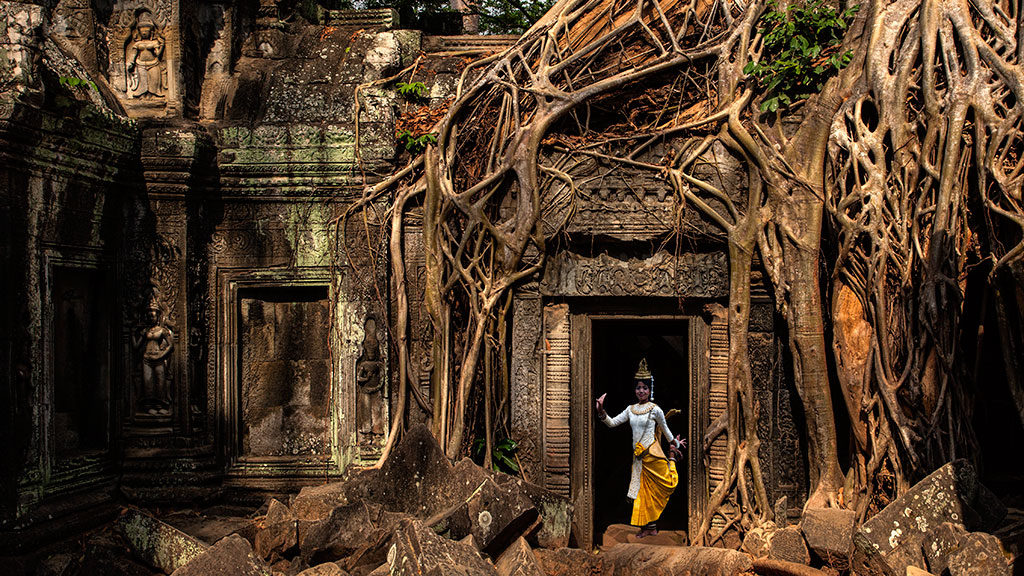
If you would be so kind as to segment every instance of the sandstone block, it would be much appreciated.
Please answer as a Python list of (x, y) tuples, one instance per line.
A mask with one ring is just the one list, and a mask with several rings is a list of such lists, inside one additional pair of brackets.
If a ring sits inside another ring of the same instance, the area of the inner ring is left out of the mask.
[(118, 524), (124, 536), (137, 556), (146, 563), (168, 574), (185, 565), (200, 555), (208, 548), (206, 544), (136, 508), (129, 508), (120, 518)]
[(852, 510), (829, 508), (812, 508), (805, 510), (801, 524), (801, 528), (808, 546), (824, 563), (839, 570), (846, 570), (849, 566), (849, 560), (853, 546), (853, 536), (857, 514)]
[(498, 576), (495, 568), (478, 554), (477, 550), (467, 545), (441, 537), (423, 526), (420, 522), (410, 519), (404, 519), (393, 537), (392, 544), (387, 554), (387, 560), (392, 576), (409, 576), (427, 574), (470, 576)]
[(965, 537), (959, 549), (949, 558), (949, 576), (1011, 576), (1011, 569), (1000, 543), (994, 536), (984, 533), (976, 532), (970, 534)]
[(776, 531), (770, 536), (768, 550), (768, 557), (774, 559), (806, 565), (810, 565), (810, 554), (802, 533), (796, 526), (790, 526)]
[(270, 576), (271, 571), (255, 553), (248, 541), (237, 535), (231, 535), (221, 540), (183, 566), (175, 570), (171, 576)]
[(500, 576), (545, 576), (531, 548), (524, 538), (520, 537), (501, 554), (495, 563), (495, 568)]

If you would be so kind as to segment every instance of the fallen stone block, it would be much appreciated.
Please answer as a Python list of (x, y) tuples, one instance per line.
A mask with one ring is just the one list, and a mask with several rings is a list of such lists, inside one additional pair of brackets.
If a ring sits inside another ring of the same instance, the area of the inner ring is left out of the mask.
[(546, 576), (539, 564), (531, 548), (524, 538), (520, 537), (513, 543), (500, 555), (494, 564), (499, 576)]
[(771, 533), (768, 548), (768, 557), (798, 564), (809, 565), (811, 560), (809, 551), (801, 531), (795, 526), (789, 526)]
[(271, 576), (271, 571), (255, 553), (248, 541), (238, 535), (231, 535), (221, 540), (186, 564), (173, 571), (172, 576)]
[(980, 487), (975, 469), (965, 460), (956, 460), (937, 469), (862, 525), (854, 534), (854, 570), (865, 571), (875, 570), (887, 576), (902, 576), (907, 566), (925, 566), (922, 548), (924, 536), (930, 529), (944, 522), (964, 524), (968, 530), (997, 523), (999, 514), (1005, 515), (1005, 507), (1000, 511), (994, 496)]
[(772, 522), (767, 522), (751, 529), (746, 532), (741, 548), (744, 551), (750, 554), (755, 558), (768, 557), (770, 537), (778, 531), (778, 527)]
[(827, 566), (820, 570), (806, 565), (776, 559), (766, 558), (757, 558), (752, 561), (754, 573), (760, 576), (839, 576), (839, 571)]
[(291, 500), (289, 507), (296, 519), (310, 521), (320, 520), (326, 517), (335, 507), (344, 505), (348, 503), (347, 493), (348, 489), (346, 482), (333, 482), (325, 485), (304, 487)]
[[(79, 564), (66, 567), (65, 575), (69, 576), (73, 574), (77, 576), (93, 575), (112, 576), (151, 576), (155, 573), (152, 568), (147, 566), (131, 557), (132, 552), (122, 535), (118, 534), (116, 530), (104, 529), (88, 537), (85, 543), (85, 549)], [(17, 575), (18, 571), (16, 567), (12, 572)], [(10, 574), (10, 567), (5, 564)]]
[(555, 550), (541, 549), (534, 550), (534, 554), (543, 572), (548, 576), (600, 576), (604, 571), (604, 564), (603, 555), (575, 548), (560, 548)]
[(574, 509), (569, 499), (545, 488), (505, 474), (498, 473), (494, 476), (498, 483), (503, 486), (510, 482), (515, 484), (519, 489), (533, 504), (537, 508), (540, 518), (540, 523), (537, 528), (527, 535), (528, 542), (537, 547), (552, 549), (567, 547), (570, 541), (572, 517)]
[(169, 574), (188, 563), (206, 551), (208, 545), (132, 506), (126, 510), (118, 520), (118, 525), (124, 537), (138, 558), (162, 572)]
[(463, 502), (456, 505), (438, 522), (430, 522), (438, 533), (446, 533), (452, 540), (458, 540), (472, 534), (480, 548), (490, 556), (495, 558), (518, 537), (523, 536), (535, 526), (539, 516), (532, 502), (522, 494), (514, 484), (500, 486), (488, 477)]
[(477, 550), (465, 544), (447, 539), (426, 528), (418, 521), (408, 518), (403, 520), (393, 537), (392, 544), (387, 553), (387, 560), (391, 576), (409, 576), (430, 574), (468, 576), (498, 576), (495, 568), (478, 554)]
[(301, 557), (311, 565), (335, 561), (345, 570), (352, 571), (358, 566), (367, 565), (377, 566), (384, 562), (391, 534), (404, 516), (386, 512), (377, 504), (360, 502), (337, 507), (321, 522), (299, 524), (299, 545)]
[(949, 559), (949, 576), (1011, 576), (1011, 568), (1006, 555), (998, 539), (990, 534), (975, 532), (967, 535), (962, 542), (960, 547)]
[(935, 576), (935, 575), (927, 571), (917, 567), (912, 566), (908, 566), (906, 570), (906, 576)]
[(391, 453), (372, 480), (353, 487), (363, 499), (380, 504), (389, 511), (406, 513), (419, 518), (427, 518), (450, 507), (454, 496), (450, 488), (457, 483), (453, 476), (453, 468), (426, 425), (416, 425), (411, 428)]
[(689, 576), (738, 576), (752, 569), (752, 562), (749, 556), (739, 551), (721, 548), (648, 546), (643, 544), (622, 544), (603, 551), (604, 569), (611, 574), (627, 574), (636, 576), (670, 574), (685, 574)]
[(262, 558), (269, 560), (283, 557), (295, 548), (298, 544), (297, 527), (297, 521), (288, 507), (276, 499), (272, 499), (269, 505), (267, 513), (263, 521), (263, 528), (257, 531), (255, 538), (255, 551)]
[(825, 564), (841, 571), (846, 570), (850, 564), (850, 558), (853, 547), (853, 536), (857, 514), (852, 510), (829, 508), (810, 508), (805, 511), (800, 526), (808, 547)]
[(933, 528), (926, 533), (922, 545), (922, 550), (928, 570), (936, 574), (943, 574), (948, 567), (950, 558), (960, 547), (968, 532), (961, 525), (945, 522)]
[(614, 524), (607, 527), (602, 535), (601, 547), (606, 548), (622, 543), (632, 543), (661, 546), (688, 546), (688, 534), (684, 531), (661, 530), (656, 534), (637, 539), (638, 527), (622, 524)]
[(297, 576), (348, 576), (348, 573), (335, 563), (331, 562), (326, 562), (299, 572)]

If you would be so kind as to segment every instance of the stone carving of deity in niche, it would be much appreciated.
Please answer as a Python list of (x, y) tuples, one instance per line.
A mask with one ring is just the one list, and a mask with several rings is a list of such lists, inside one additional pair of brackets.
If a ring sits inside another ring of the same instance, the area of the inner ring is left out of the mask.
[(384, 370), (377, 333), (376, 320), (370, 315), (365, 321), (364, 330), (365, 336), (360, 357), (356, 365), (357, 401), (357, 421), (360, 446), (366, 448), (379, 447), (384, 436), (386, 428), (383, 391), (384, 383)]
[(140, 10), (136, 15), (136, 19), (125, 48), (126, 92), (128, 98), (162, 98), (164, 94), (164, 79), (166, 72), (164, 57), (165, 40), (150, 12), (146, 10)]
[(174, 334), (164, 320), (161, 306), (155, 298), (150, 301), (146, 311), (146, 321), (132, 336), (133, 345), (141, 352), (142, 377), (137, 386), (137, 394), (136, 413), (154, 416), (170, 416), (172, 404), (170, 362), (174, 346)]

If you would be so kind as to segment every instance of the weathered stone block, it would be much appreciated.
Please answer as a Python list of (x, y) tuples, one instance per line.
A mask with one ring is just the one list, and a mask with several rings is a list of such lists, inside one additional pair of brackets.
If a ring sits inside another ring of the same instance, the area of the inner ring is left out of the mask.
[(379, 503), (387, 510), (406, 513), (423, 518), (428, 517), (451, 506), (452, 496), (444, 490), (452, 485), (453, 468), (427, 427), (419, 424), (410, 429), (382, 466), (373, 481), (354, 487), (362, 498)]
[(768, 553), (770, 538), (778, 529), (776, 525), (772, 521), (767, 523), (757, 526), (746, 532), (741, 549), (756, 558), (766, 557)]
[(948, 567), (950, 557), (958, 550), (967, 534), (966, 530), (959, 524), (946, 522), (933, 528), (925, 535), (922, 547), (928, 569), (935, 574), (943, 574)]
[(777, 559), (806, 565), (810, 564), (810, 554), (801, 531), (796, 526), (790, 526), (777, 531), (771, 535), (769, 542), (768, 553), (769, 558)]
[(602, 555), (575, 548), (560, 548), (555, 550), (541, 549), (534, 550), (534, 554), (543, 572), (549, 576), (597, 576), (603, 573), (603, 567), (604, 563)]
[(348, 576), (348, 573), (335, 563), (331, 562), (327, 562), (307, 569), (299, 572), (297, 576)]
[(400, 519), (398, 515), (384, 512), (380, 506), (369, 502), (359, 502), (335, 508), (324, 521), (300, 524), (299, 544), (302, 558), (312, 565), (330, 561), (338, 561), (341, 567), (350, 571), (359, 566), (367, 565), (376, 566), (384, 562), (390, 536)]
[(532, 502), (521, 493), (515, 484), (500, 486), (487, 477), (461, 506), (442, 523), (452, 539), (460, 539), (471, 533), (483, 551), (495, 558), (512, 542), (517, 538), (524, 535), (534, 527), (539, 515)]
[(856, 519), (856, 512), (852, 510), (838, 509), (812, 508), (805, 510), (801, 524), (801, 528), (808, 546), (824, 563), (836, 569), (843, 570), (849, 567), (849, 559), (853, 545), (853, 536)]
[(999, 540), (990, 534), (976, 532), (968, 535), (964, 538), (959, 550), (952, 555), (949, 560), (949, 576), (1011, 576), (1011, 569)]
[(690, 576), (737, 576), (752, 569), (752, 563), (749, 556), (739, 551), (719, 548), (650, 546), (642, 544), (622, 544), (604, 551), (604, 569), (613, 574), (686, 574)]
[(119, 519), (119, 526), (124, 536), (141, 560), (168, 574), (185, 565), (200, 555), (208, 548), (206, 544), (136, 508), (129, 508)]
[(901, 575), (907, 566), (925, 566), (922, 545), (925, 534), (932, 528), (944, 522), (967, 524), (968, 529), (997, 522), (1000, 511), (990, 497), (983, 495), (979, 502), (980, 489), (975, 469), (964, 459), (944, 465), (921, 481), (861, 526), (854, 535), (855, 553), (855, 568), (877, 570), (889, 576)]
[(478, 552), (468, 545), (446, 539), (423, 527), (420, 522), (406, 518), (394, 535), (392, 544), (386, 556), (392, 576), (408, 576), (424, 574), (453, 574), (463, 576), (497, 576), (497, 572), (491, 564), (479, 556)]
[(688, 542), (688, 537), (685, 531), (674, 531), (660, 530), (656, 535), (648, 535), (641, 539), (636, 537), (639, 531), (638, 527), (622, 524), (612, 524), (603, 532), (601, 546), (605, 548), (625, 543), (633, 543), (658, 546), (686, 546)]
[(255, 542), (255, 550), (260, 557), (270, 560), (272, 555), (282, 556), (298, 544), (297, 521), (287, 506), (272, 498), (265, 518), (263, 528), (256, 533)]
[(204, 552), (173, 572), (171, 576), (271, 576), (271, 571), (256, 555), (248, 541), (237, 535), (231, 535), (221, 540)]
[(552, 491), (520, 479), (502, 474), (496, 474), (495, 478), (499, 484), (504, 485), (508, 482), (514, 483), (518, 488), (533, 504), (537, 509), (540, 516), (540, 525), (527, 536), (527, 540), (534, 546), (552, 549), (562, 548), (569, 545), (573, 507), (570, 500)]
[(906, 576), (934, 576), (932, 573), (916, 567), (912, 566), (908, 566), (906, 570)]
[(524, 538), (520, 537), (501, 554), (495, 563), (495, 568), (500, 576), (546, 576), (539, 566), (536, 558), (531, 548)]

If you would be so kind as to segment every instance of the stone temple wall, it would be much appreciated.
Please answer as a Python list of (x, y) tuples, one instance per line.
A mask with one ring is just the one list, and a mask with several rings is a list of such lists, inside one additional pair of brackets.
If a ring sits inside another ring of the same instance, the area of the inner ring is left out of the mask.
[[(394, 372), (388, 328), (393, 310), (382, 221), (358, 219), (342, 227), (340, 218), (368, 185), (389, 175), (409, 157), (394, 137), (401, 118), (445, 105), (468, 58), (500, 50), (513, 40), (507, 37), (433, 37), (400, 28), (392, 11), (332, 11), (310, 3), (173, 0), (44, 0), (0, 4), (0, 299), (11, 304), (0, 309), (0, 390), (3, 457), (0, 472), (0, 548), (19, 547), (116, 512), (114, 498), (173, 504), (228, 498), (249, 501), (329, 479), (377, 458), (390, 423)], [(643, 248), (661, 235), (675, 202), (656, 182), (617, 173), (593, 181), (567, 230), (570, 242), (553, 255), (550, 273), (518, 290), (513, 313), (512, 426), (529, 479), (583, 494), (588, 464), (559, 462), (559, 454), (583, 441), (558, 427), (580, 422), (584, 383), (576, 380), (568, 397), (550, 387), (551, 365), (544, 319), (560, 309), (584, 318), (609, 304), (631, 310), (662, 308), (681, 299), (692, 329), (722, 304), (720, 250), (706, 239), (674, 257)], [(773, 415), (763, 434), (794, 441), (785, 380), (772, 361), (779, 352), (767, 299), (751, 347), (764, 367), (757, 388)], [(413, 364), (426, 391), (430, 329), (418, 306), (412, 306), (411, 321)], [(413, 221), (405, 233), (410, 295), (421, 298), (422, 233)], [(428, 88), (420, 102), (400, 98), (391, 78), (405, 69)], [(800, 497), (800, 463), (779, 469), (771, 458), (779, 492)], [(637, 211), (635, 190), (641, 190), (651, 210)], [(690, 217), (691, 228), (706, 236), (706, 224)], [(599, 175), (601, 166), (579, 165)], [(425, 418), (414, 409), (409, 421)]]

